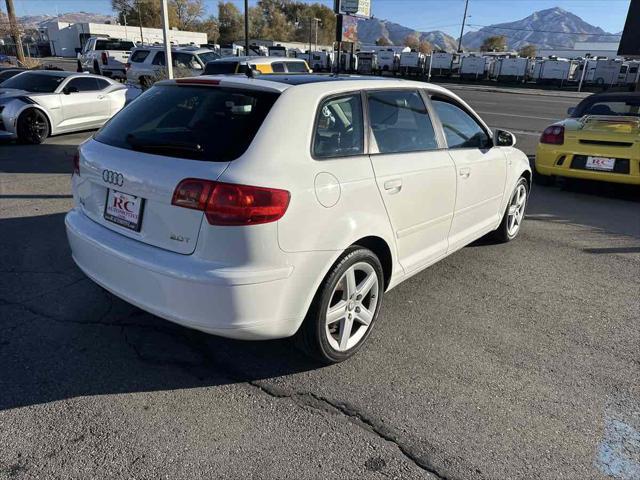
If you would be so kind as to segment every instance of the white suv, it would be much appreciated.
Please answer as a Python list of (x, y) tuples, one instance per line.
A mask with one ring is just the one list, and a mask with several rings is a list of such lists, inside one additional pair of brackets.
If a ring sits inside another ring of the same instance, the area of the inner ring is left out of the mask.
[[(165, 53), (164, 47), (154, 46), (142, 46), (133, 49), (126, 65), (126, 79), (145, 88), (150, 86), (161, 77), (166, 65)], [(190, 47), (176, 47), (172, 49), (172, 61), (173, 67), (188, 71), (193, 75), (198, 75), (202, 74), (207, 63), (220, 58), (218, 54), (211, 50), (206, 48)]]
[(160, 82), (128, 106), (80, 148), (72, 179), (75, 207), (66, 217), (67, 233), (75, 262), (90, 278), (114, 294), (162, 318), (212, 334), (241, 339), (269, 339), (296, 336), (299, 345), (324, 362), (341, 362), (359, 349), (370, 334), (380, 311), (383, 293), (437, 261), (490, 232), (501, 241), (510, 241), (519, 233), (531, 182), (528, 158), (514, 147), (514, 135), (500, 130), (495, 135), (461, 98), (436, 85), (398, 80), (306, 75), (251, 79), (243, 77), (201, 77)]

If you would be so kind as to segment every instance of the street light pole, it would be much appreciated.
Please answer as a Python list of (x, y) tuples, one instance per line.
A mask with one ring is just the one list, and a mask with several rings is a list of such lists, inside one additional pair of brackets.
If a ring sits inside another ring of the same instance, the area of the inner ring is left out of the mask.
[(142, 20), (141, 13), (140, 1), (136, 0), (136, 4), (138, 13), (138, 18), (141, 40), (140, 38), (141, 45), (144, 45), (143, 32)]
[(466, 23), (469, 0), (465, 0), (465, 7), (460, 36), (458, 44), (458, 53), (462, 53), (462, 38), (463, 36)]
[(15, 10), (13, 0), (6, 0), (7, 12), (8, 17), (10, 26), (11, 36), (14, 42), (16, 50), (16, 56), (19, 63), (24, 63), (25, 60), (23, 48), (20, 36), (20, 33), (15, 14)]
[(249, 11), (248, 0), (244, 0), (244, 18), (245, 40), (245, 55), (249, 55)]
[(172, 56), (170, 40), (169, 33), (169, 26), (168, 9), (167, 0), (161, 0), (162, 18), (163, 35), (164, 39), (165, 53), (165, 61), (167, 69), (168, 78), (173, 80), (173, 71)]

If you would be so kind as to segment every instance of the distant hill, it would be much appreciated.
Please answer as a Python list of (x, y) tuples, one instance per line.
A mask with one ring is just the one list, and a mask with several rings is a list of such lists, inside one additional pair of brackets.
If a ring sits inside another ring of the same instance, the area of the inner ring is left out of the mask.
[(36, 29), (49, 21), (58, 20), (62, 22), (75, 23), (83, 22), (94, 23), (115, 23), (116, 19), (115, 16), (111, 15), (98, 14), (85, 12), (72, 12), (70, 13), (65, 13), (58, 16), (46, 15), (26, 15), (18, 18), (20, 24), (26, 29)]
[[(586, 22), (576, 15), (561, 8), (557, 7), (536, 12), (525, 18), (514, 22), (491, 25), (474, 32), (467, 32), (463, 37), (463, 45), (466, 49), (477, 50), (486, 38), (495, 35), (504, 35), (507, 39), (509, 48), (518, 49), (530, 43), (538, 48), (572, 48), (575, 42), (613, 42), (620, 41), (619, 37), (611, 36), (603, 30)], [(561, 32), (577, 32), (582, 35), (568, 34)]]
[(358, 26), (358, 34), (360, 42), (364, 44), (375, 44), (378, 39), (385, 38), (394, 45), (402, 45), (406, 37), (410, 35), (416, 35), (422, 40), (430, 41), (437, 49), (452, 51), (457, 50), (457, 40), (442, 31), (419, 32), (405, 26), (385, 20), (373, 18), (360, 20)]

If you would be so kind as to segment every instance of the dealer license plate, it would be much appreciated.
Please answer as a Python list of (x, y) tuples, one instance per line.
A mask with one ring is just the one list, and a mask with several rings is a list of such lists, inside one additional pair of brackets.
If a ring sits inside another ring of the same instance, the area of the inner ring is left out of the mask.
[(613, 171), (615, 166), (615, 158), (599, 157), (588, 156), (586, 161), (585, 168), (593, 170), (608, 171)]
[(117, 191), (112, 189), (108, 189), (107, 198), (105, 207), (104, 218), (109, 221), (129, 229), (136, 231), (140, 231), (144, 202), (143, 198)]

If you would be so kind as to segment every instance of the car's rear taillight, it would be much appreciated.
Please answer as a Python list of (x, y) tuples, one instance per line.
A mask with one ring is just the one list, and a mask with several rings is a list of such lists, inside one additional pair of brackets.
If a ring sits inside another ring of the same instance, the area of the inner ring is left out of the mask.
[(184, 179), (177, 187), (173, 195), (172, 204), (180, 207), (203, 210), (210, 225), (236, 226), (264, 224), (278, 220), (283, 217), (288, 207), (290, 199), (290, 193), (285, 190), (243, 185), (233, 184), (196, 179)]
[(107, 53), (103, 51), (101, 55), (101, 57), (103, 65), (107, 65), (108, 63), (108, 58)]
[(545, 144), (562, 145), (564, 142), (564, 136), (565, 130), (564, 126), (558, 125), (553, 125), (546, 128), (542, 134), (540, 140), (541, 143)]
[(79, 167), (80, 161), (80, 156), (79, 151), (76, 151), (73, 158), (73, 175), (80, 175), (80, 171)]

